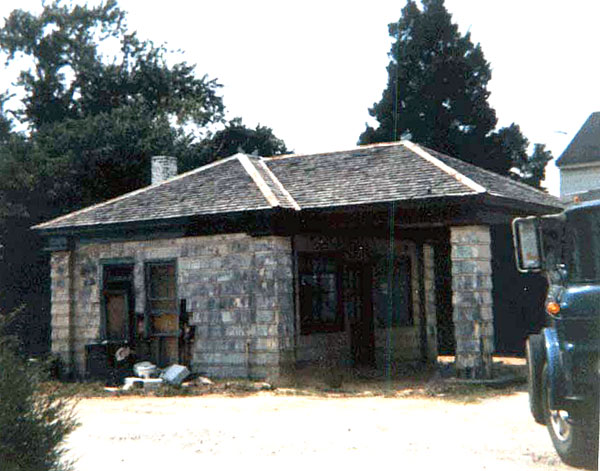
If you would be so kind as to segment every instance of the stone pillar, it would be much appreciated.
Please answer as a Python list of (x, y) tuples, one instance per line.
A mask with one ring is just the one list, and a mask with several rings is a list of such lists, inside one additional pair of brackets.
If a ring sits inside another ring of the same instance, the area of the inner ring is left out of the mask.
[(73, 253), (69, 251), (58, 251), (52, 253), (51, 260), (51, 349), (52, 353), (59, 357), (64, 368), (63, 373), (69, 374), (73, 372), (74, 353), (73, 338), (73, 321), (72, 317), (73, 305)]
[(492, 300), (491, 240), (489, 226), (473, 226), (451, 227), (452, 286), (453, 318), (456, 343), (456, 365), (457, 375), (462, 378), (479, 379), (492, 378), (492, 354), (494, 347), (494, 338)]
[(436, 303), (435, 280), (435, 274), (434, 269), (435, 265), (434, 256), (434, 248), (430, 245), (424, 244), (423, 249), (424, 277), (425, 295), (426, 330), (427, 340), (427, 360), (431, 362), (435, 362), (437, 358), (437, 316)]

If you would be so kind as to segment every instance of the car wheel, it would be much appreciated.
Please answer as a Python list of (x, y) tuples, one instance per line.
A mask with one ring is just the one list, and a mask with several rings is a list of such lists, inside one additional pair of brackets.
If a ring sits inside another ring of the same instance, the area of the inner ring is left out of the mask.
[(544, 365), (542, 373), (542, 399), (544, 407), (544, 414), (546, 425), (555, 448), (558, 454), (563, 461), (571, 466), (582, 467), (590, 469), (597, 469), (598, 447), (598, 438), (592, 429), (576, 421), (570, 416), (568, 411), (551, 409), (549, 401), (549, 390), (550, 384), (548, 378), (548, 371), (547, 365)]
[(545, 360), (544, 340), (543, 336), (538, 334), (528, 336), (526, 343), (526, 354), (528, 373), (528, 381), (529, 403), (531, 413), (535, 421), (540, 424), (545, 424), (544, 408), (542, 400), (542, 394), (541, 390), (542, 380), (542, 371)]

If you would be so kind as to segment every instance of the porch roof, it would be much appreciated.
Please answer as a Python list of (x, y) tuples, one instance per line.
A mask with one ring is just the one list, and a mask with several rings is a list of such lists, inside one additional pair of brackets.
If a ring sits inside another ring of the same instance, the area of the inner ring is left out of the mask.
[(34, 229), (49, 231), (158, 220), (166, 220), (192, 216), (252, 212), (275, 208), (283, 208), (293, 211), (362, 205), (395, 201), (400, 203), (420, 201), (461, 199), (483, 195), (515, 206), (532, 205), (544, 211), (563, 207), (558, 199), (541, 191), (407, 141), (363, 146), (351, 150), (307, 155), (288, 155), (268, 158), (239, 154), (177, 176), (164, 182), (146, 187), (99, 204), (66, 215), (38, 225)]

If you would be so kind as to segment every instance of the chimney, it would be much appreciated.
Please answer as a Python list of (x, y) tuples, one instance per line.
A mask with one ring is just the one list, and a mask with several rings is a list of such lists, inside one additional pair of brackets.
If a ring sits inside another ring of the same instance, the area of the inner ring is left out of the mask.
[(151, 184), (153, 185), (171, 178), (177, 175), (177, 158), (173, 156), (152, 156), (151, 161)]

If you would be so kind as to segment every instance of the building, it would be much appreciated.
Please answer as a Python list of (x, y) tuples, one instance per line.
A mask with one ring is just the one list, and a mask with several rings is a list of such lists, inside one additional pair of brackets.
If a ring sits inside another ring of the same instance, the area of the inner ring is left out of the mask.
[[(93, 345), (129, 343), (139, 359), (149, 359), (163, 366), (177, 361), (189, 364), (194, 371), (214, 376), (275, 377), (301, 365), (313, 363), (388, 368), (405, 361), (435, 361), (443, 329), (449, 333), (456, 348), (458, 375), (471, 378), (490, 377), (494, 342), (494, 315), (504, 312), (516, 317), (515, 306), (523, 297), (512, 258), (509, 224), (514, 216), (552, 212), (562, 209), (556, 197), (406, 141), (313, 155), (293, 155), (268, 158), (239, 154), (39, 225), (33, 228), (47, 237), (51, 252), (52, 314), (52, 349), (71, 371), (84, 376)], [(153, 175), (174, 175), (173, 159), (158, 157)]]
[(600, 198), (600, 112), (593, 112), (555, 163), (560, 170), (560, 191), (561, 199), (565, 201), (571, 201), (577, 196), (581, 201)]

